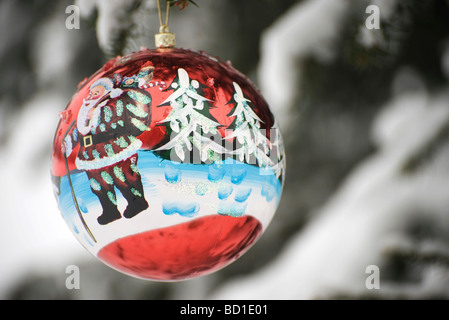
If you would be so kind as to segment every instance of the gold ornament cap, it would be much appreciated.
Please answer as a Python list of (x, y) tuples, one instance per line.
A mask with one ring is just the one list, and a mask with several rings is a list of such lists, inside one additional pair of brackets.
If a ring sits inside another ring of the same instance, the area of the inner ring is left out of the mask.
[(171, 48), (175, 47), (176, 43), (175, 34), (170, 32), (169, 33), (169, 29), (167, 25), (162, 25), (159, 30), (159, 33), (155, 34), (155, 44), (156, 48)]

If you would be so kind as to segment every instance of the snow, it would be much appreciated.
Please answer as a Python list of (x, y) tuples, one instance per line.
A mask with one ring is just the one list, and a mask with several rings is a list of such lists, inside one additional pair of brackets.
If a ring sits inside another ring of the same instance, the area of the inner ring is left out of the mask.
[(110, 52), (112, 43), (115, 39), (115, 35), (127, 29), (131, 26), (131, 17), (127, 14), (129, 14), (125, 8), (131, 8), (136, 2), (136, 0), (76, 0), (75, 3), (80, 9), (81, 17), (88, 17), (93, 14), (93, 10), (98, 9), (98, 17), (96, 26), (98, 43), (104, 52)]
[[(67, 37), (67, 30), (60, 27), (63, 22), (60, 15), (55, 17), (44, 22), (37, 33), (33, 45), (33, 52), (35, 53), (32, 57), (34, 67), (40, 83), (43, 85), (50, 83), (56, 79), (65, 72), (68, 65), (72, 63), (72, 55), (66, 53), (67, 48), (69, 48), (77, 44), (78, 42), (76, 38)], [(52, 34), (52, 37), (48, 37), (48, 34)], [(54, 39), (58, 39), (58, 41), (54, 41)]]
[(258, 80), (259, 86), (279, 123), (280, 128), (287, 130), (290, 123), (291, 117), (287, 106), (293, 106), (301, 78), (300, 72), (291, 72), (291, 70), (301, 70), (301, 63), (307, 56), (311, 55), (322, 61), (327, 61), (333, 58), (332, 48), (339, 35), (342, 20), (346, 17), (346, 13), (350, 6), (350, 2), (343, 0), (309, 0), (300, 2), (287, 12), (284, 16), (279, 18), (262, 36), (261, 52), (263, 52), (258, 71)]

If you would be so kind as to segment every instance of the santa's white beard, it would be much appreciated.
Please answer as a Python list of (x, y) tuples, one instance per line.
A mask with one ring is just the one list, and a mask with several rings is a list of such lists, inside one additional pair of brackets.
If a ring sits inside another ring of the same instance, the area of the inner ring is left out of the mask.
[(93, 126), (97, 123), (96, 119), (98, 119), (100, 108), (98, 107), (94, 111), (90, 120), (88, 118), (89, 112), (94, 108), (101, 98), (100, 96), (100, 98), (93, 100), (88, 100), (84, 99), (81, 107), (78, 114), (77, 122), (77, 126), (78, 130), (82, 135), (86, 135), (91, 131)]

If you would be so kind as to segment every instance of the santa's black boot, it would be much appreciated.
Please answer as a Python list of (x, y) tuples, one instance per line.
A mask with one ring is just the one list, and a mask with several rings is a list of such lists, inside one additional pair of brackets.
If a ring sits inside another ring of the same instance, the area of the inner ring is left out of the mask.
[(121, 215), (116, 205), (115, 205), (108, 199), (100, 199), (103, 209), (103, 213), (97, 219), (98, 223), (101, 225), (105, 225), (114, 221), (121, 218)]
[(123, 214), (124, 217), (129, 219), (135, 216), (141, 212), (147, 209), (149, 206), (146, 200), (143, 195), (143, 188), (138, 188), (140, 189), (135, 189), (139, 191), (139, 195), (134, 195), (128, 188), (126, 191), (122, 192), (122, 193), (128, 202), (128, 205)]
[(147, 209), (149, 206), (146, 200), (142, 197), (136, 197), (132, 203), (129, 203), (123, 214), (124, 217), (129, 219), (135, 216), (141, 212)]

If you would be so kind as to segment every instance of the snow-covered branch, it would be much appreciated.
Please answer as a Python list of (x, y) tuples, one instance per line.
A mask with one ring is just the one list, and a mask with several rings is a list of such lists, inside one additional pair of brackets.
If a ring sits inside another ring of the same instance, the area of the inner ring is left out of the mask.
[(100, 47), (107, 55), (114, 56), (122, 53), (132, 29), (136, 25), (132, 15), (140, 6), (143, 0), (76, 0), (75, 4), (80, 8), (81, 14), (84, 18), (92, 18), (95, 12), (97, 12), (96, 30), (98, 42)]

